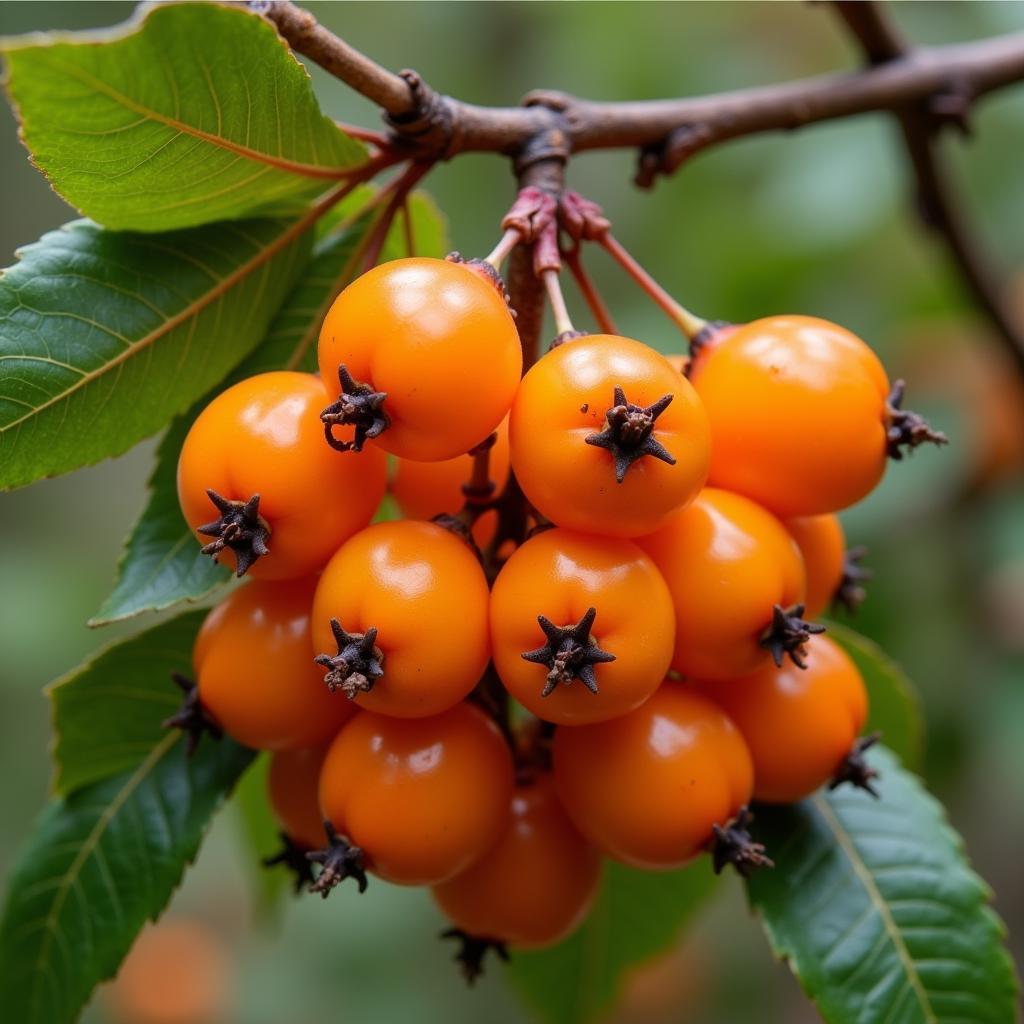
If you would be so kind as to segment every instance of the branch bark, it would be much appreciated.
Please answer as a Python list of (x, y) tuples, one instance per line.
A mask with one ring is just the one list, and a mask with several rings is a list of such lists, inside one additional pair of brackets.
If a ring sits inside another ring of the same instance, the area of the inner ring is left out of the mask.
[(694, 152), (715, 142), (765, 131), (794, 129), (811, 123), (875, 111), (895, 111), (944, 91), (968, 89), (972, 99), (1024, 78), (1024, 32), (970, 43), (919, 49), (855, 73), (831, 75), (704, 96), (639, 102), (595, 102), (556, 92), (541, 91), (530, 94), (520, 107), (484, 107), (435, 93), (411, 71), (396, 76), (317, 24), (313, 17), (287, 0), (262, 0), (254, 8), (272, 21), (294, 50), (310, 58), (382, 108), (397, 140), (444, 158), (463, 152), (497, 152), (515, 156), (537, 136), (556, 129), (563, 132), (567, 151), (637, 147), (649, 150), (641, 172), (646, 184), (658, 173), (669, 173)]
[[(973, 96), (969, 82), (951, 77), (948, 91), (914, 103), (907, 103), (895, 111), (916, 184), (918, 210), (924, 223), (943, 240), (973, 299), (990, 320), (1019, 372), (1024, 376), (1024, 335), (1007, 308), (997, 281), (964, 213), (956, 192), (947, 161), (943, 158), (939, 133), (942, 127), (952, 123), (964, 131)], [(873, 66), (884, 66), (890, 62), (914, 60), (915, 51), (878, 3), (847, 0), (839, 0), (833, 5)]]

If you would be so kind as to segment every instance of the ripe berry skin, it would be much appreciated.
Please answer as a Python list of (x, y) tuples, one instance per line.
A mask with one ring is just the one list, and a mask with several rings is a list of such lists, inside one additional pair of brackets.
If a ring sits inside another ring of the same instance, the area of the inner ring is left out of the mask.
[(414, 521), (377, 523), (356, 535), (340, 548), (323, 572), (313, 602), (313, 652), (335, 654), (338, 648), (330, 624), (334, 618), (351, 634), (377, 628), (376, 646), (383, 652), (383, 674), (368, 693), (357, 693), (354, 702), (361, 708), (399, 717), (419, 717), (441, 713), (461, 701), (481, 678), (490, 656), (487, 613), (489, 592), (479, 561), (466, 543), (436, 524)]
[[(511, 462), (522, 489), (533, 505), (545, 516), (560, 526), (609, 536), (632, 537), (656, 530), (674, 511), (691, 501), (705, 481), (709, 459), (710, 437), (707, 418), (689, 382), (657, 352), (635, 340), (607, 335), (593, 335), (574, 340), (550, 351), (529, 370), (517, 392), (510, 419)], [(647, 407), (669, 394), (673, 401), (655, 419), (652, 436), (676, 459), (673, 466), (649, 454), (636, 459), (617, 484), (614, 454), (585, 440), (604, 431), (606, 414), (613, 405), (616, 386), (622, 388), (628, 404)]]
[(645, 869), (677, 868), (695, 855), (713, 838), (713, 824), (725, 825), (752, 796), (753, 770), (749, 751), (738, 729), (718, 706), (681, 683), (666, 682), (643, 706), (625, 716), (595, 725), (556, 731), (554, 742), (554, 775), (559, 796), (574, 825), (606, 854), (625, 863)]
[(802, 671), (788, 662), (780, 670), (772, 664), (748, 676), (734, 680), (696, 684), (701, 692), (715, 701), (731, 717), (747, 742), (754, 763), (754, 798), (765, 802), (788, 803), (802, 799), (833, 776), (865, 724), (869, 702), (861, 675), (844, 651), (828, 637), (816, 636), (808, 642), (807, 669)]
[(758, 642), (771, 621), (774, 604), (787, 608), (803, 600), (805, 586), (803, 565), (797, 546), (779, 521), (767, 511), (743, 496), (707, 487), (689, 507), (676, 514), (664, 528), (638, 542), (654, 561), (668, 585), (676, 615), (675, 652), (671, 666), (684, 676), (707, 679), (730, 678), (753, 671), (770, 660), (770, 654)]
[(315, 579), (274, 582), (253, 581), (234, 591), (208, 615), (198, 635), (193, 655), (201, 702), (231, 737), (248, 747), (278, 751), (308, 747), (328, 740), (353, 715), (353, 709), (340, 694), (331, 694), (323, 684), (323, 673), (312, 661), (310, 654), (310, 617)]
[(337, 383), (339, 364), (344, 364), (354, 378), (388, 395), (383, 406), (392, 424), (372, 442), (397, 456), (424, 461), (446, 460), (464, 454), (496, 428), (511, 405), (522, 370), (522, 351), (513, 319), (505, 302), (492, 285), (464, 265), (437, 259), (413, 258), (384, 263), (361, 276), (338, 296), (324, 320), (319, 343), (319, 368), (328, 389)]
[[(429, 463), (399, 458), (391, 484), (391, 492), (406, 517), (428, 520), (443, 513), (457, 513), (462, 507), (466, 497), (461, 487), (470, 481), (475, 459), (469, 455), (461, 455), (453, 459)], [(497, 438), (489, 455), (489, 478), (495, 485), (494, 495), (500, 494), (508, 478), (509, 466), (508, 417), (497, 428)], [(496, 516), (492, 513), (486, 513), (474, 523), (473, 536), (478, 545), (486, 545), (495, 532)]]
[(479, 708), (463, 702), (442, 714), (428, 718), (403, 720), (363, 711), (341, 731), (329, 749), (321, 775), (319, 790), (321, 809), (338, 830), (364, 851), (368, 867), (383, 879), (402, 885), (436, 885), (469, 868), (497, 841), (505, 827), (513, 785), (512, 757), (497, 726)]
[(271, 757), (268, 778), (268, 795), (273, 814), (282, 831), (297, 844), (307, 849), (318, 849), (324, 846), (325, 835), (318, 797), (319, 779), (327, 747), (321, 746), (277, 753)]
[(748, 323), (695, 360), (690, 378), (707, 411), (714, 437), (709, 483), (749, 496), (782, 517), (813, 515), (837, 511), (855, 503), (871, 491), (881, 479), (886, 465), (886, 402), (890, 387), (884, 368), (866, 344), (850, 332), (824, 320), (799, 316), (776, 316)]
[[(184, 443), (178, 464), (177, 487), (183, 514), (192, 529), (216, 519), (218, 513), (207, 494), (208, 487), (230, 500), (245, 501), (259, 493), (259, 514), (270, 524), (269, 554), (259, 558), (247, 573), (254, 579), (289, 579), (318, 571), (340, 544), (369, 522), (386, 489), (386, 460), (380, 451), (365, 450), (346, 459), (326, 445), (319, 413), (331, 399), (320, 380), (312, 374), (281, 371), (262, 374), (242, 381), (217, 396), (196, 419)], [(227, 547), (217, 558), (234, 568), (234, 555)], [(204, 545), (211, 537), (197, 535)]]
[(804, 563), (806, 575), (806, 616), (811, 619), (820, 616), (831, 602), (843, 579), (846, 544), (842, 527), (836, 515), (821, 515), (810, 517), (799, 517), (786, 520), (784, 525), (799, 547)]
[(531, 784), (518, 786), (513, 794), (504, 831), (494, 846), (471, 868), (432, 890), (436, 902), (453, 924), (470, 935), (494, 938), (523, 948), (548, 946), (567, 936), (579, 925), (591, 907), (600, 881), (601, 867), (599, 854), (576, 831), (559, 803), (549, 776)]
[[(635, 543), (624, 539), (595, 537), (556, 527), (533, 536), (512, 554), (494, 582), (489, 603), (494, 664), (501, 679), (513, 697), (541, 719), (559, 724), (578, 725), (603, 721), (637, 708), (661, 684), (673, 653), (674, 617), (669, 590), (654, 564)], [(541, 696), (550, 667), (522, 659), (522, 654), (539, 648), (546, 640), (536, 618), (541, 614), (557, 626), (576, 625), (592, 606), (598, 611), (590, 632), (600, 649), (614, 655), (616, 660), (594, 666), (598, 693), (592, 693), (579, 678), (558, 686), (547, 696)]]

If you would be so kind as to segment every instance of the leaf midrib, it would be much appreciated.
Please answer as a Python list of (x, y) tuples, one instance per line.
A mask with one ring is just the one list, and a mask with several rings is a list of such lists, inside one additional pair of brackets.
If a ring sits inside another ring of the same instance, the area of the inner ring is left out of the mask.
[(0, 436), (56, 404), (67, 399), (78, 390), (100, 378), (199, 313), (306, 231), (321, 214), (323, 202), (311, 208), (309, 212), (273, 241), (176, 314), (142, 337), (129, 344), (113, 358), (84, 374), (69, 387), (53, 395), (43, 403), (31, 409), (18, 418), (0, 427)]
[(51, 62), (60, 71), (78, 79), (83, 84), (105, 95), (126, 109), (178, 131), (185, 135), (204, 141), (249, 160), (304, 177), (335, 180), (350, 173), (352, 169), (348, 167), (334, 167), (315, 165), (273, 156), (202, 129), (161, 113), (135, 101), (80, 67), (53, 59), (51, 53)]
[(927, 1024), (940, 1024), (917, 970), (912, 956), (884, 898), (856, 847), (841, 822), (820, 794), (815, 794), (811, 802), (833, 835), (837, 843), (849, 861), (854, 872), (861, 883), (871, 903), (877, 910), (881, 918), (885, 932), (889, 935), (897, 955), (904, 967), (907, 979), (925, 1016)]
[(183, 735), (177, 731), (172, 731), (163, 737), (128, 779), (98, 819), (63, 876), (50, 910), (44, 922), (44, 936), (34, 967), (30, 1004), (35, 1010), (38, 1005), (41, 982), (44, 976), (43, 969), (48, 961), (49, 952), (54, 938), (56, 923), (68, 894), (86, 862), (96, 848), (113, 819), (131, 796), (158, 763), (175, 745)]

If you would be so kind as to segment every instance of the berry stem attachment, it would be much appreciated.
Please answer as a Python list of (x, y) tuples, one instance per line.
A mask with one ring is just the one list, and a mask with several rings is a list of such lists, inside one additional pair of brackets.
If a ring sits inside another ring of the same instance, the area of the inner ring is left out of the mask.
[(538, 615), (538, 622), (547, 640), (543, 646), (520, 654), (524, 660), (546, 666), (549, 670), (540, 696), (547, 697), (560, 685), (568, 685), (577, 678), (593, 695), (599, 693), (595, 673), (595, 665), (615, 661), (616, 656), (599, 648), (597, 640), (590, 633), (598, 611), (592, 606), (575, 625), (557, 626), (543, 615)]
[(749, 831), (754, 816), (746, 805), (740, 809), (735, 818), (723, 826), (713, 825), (714, 839), (712, 843), (713, 866), (715, 874), (720, 874), (727, 864), (732, 864), (742, 877), (748, 878), (757, 870), (763, 867), (774, 867), (774, 863), (766, 854), (764, 845), (754, 841)]
[(279, 832), (282, 847), (279, 852), (269, 857), (264, 858), (261, 862), (264, 867), (269, 868), (281, 865), (285, 867), (294, 874), (294, 890), (296, 894), (300, 893), (306, 885), (312, 885), (315, 881), (311, 863), (306, 856), (306, 850), (284, 832)]
[(826, 630), (825, 626), (807, 621), (802, 618), (806, 607), (802, 604), (798, 604), (785, 609), (778, 605), (773, 606), (772, 622), (759, 640), (759, 645), (770, 652), (776, 666), (781, 668), (786, 654), (799, 669), (806, 669), (806, 644), (811, 635), (823, 634)]
[(383, 663), (384, 653), (376, 646), (377, 628), (370, 628), (364, 633), (349, 634), (337, 619), (332, 618), (330, 624), (337, 647), (336, 655), (320, 654), (314, 658), (315, 663), (328, 669), (324, 681), (332, 693), (340, 689), (349, 700), (353, 700), (361, 693), (369, 693), (378, 679), (384, 675)]
[(877, 731), (856, 740), (851, 750), (841, 761), (828, 785), (829, 790), (834, 790), (845, 783), (864, 790), (876, 799), (880, 799), (880, 794), (873, 784), (873, 780), (878, 777), (878, 772), (868, 764), (864, 756), (865, 752), (877, 743), (881, 737), (881, 733)]
[(320, 893), (325, 900), (330, 892), (348, 877), (355, 878), (360, 893), (366, 892), (367, 884), (362, 850), (339, 835), (330, 821), (325, 819), (324, 824), (328, 845), (321, 849), (307, 852), (305, 856), (308, 862), (321, 865), (321, 870), (316, 880), (310, 887), (309, 892)]
[(220, 515), (217, 519), (196, 528), (198, 533), (215, 538), (200, 549), (201, 553), (210, 556), (215, 561), (225, 546), (235, 554), (237, 577), (241, 578), (259, 558), (269, 554), (267, 543), (271, 535), (271, 527), (259, 513), (260, 494), (254, 494), (246, 501), (227, 499), (209, 487), (206, 494)]
[(451, 928), (441, 934), (441, 939), (455, 939), (461, 944), (453, 959), (460, 965), (460, 970), (468, 986), (472, 986), (479, 977), (484, 973), (483, 962), (487, 952), (492, 950), (502, 962), (508, 962), (510, 958), (506, 944), (502, 941), (493, 938), (473, 936), (457, 928)]
[(173, 728), (181, 730), (186, 735), (186, 753), (189, 758), (195, 753), (200, 739), (204, 733), (208, 734), (215, 740), (220, 740), (224, 732), (217, 721), (200, 703), (198, 685), (186, 676), (176, 672), (171, 672), (171, 679), (183, 692), (185, 696), (179, 710), (161, 722), (161, 728)]

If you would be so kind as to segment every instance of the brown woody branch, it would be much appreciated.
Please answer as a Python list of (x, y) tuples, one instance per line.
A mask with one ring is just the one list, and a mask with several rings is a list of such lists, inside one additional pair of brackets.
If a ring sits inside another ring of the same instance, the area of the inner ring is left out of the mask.
[[(1020, 372), (1024, 375), (1024, 336), (1007, 309), (995, 279), (956, 198), (951, 173), (941, 151), (939, 133), (943, 127), (950, 124), (966, 132), (973, 95), (969, 81), (951, 77), (946, 90), (899, 107), (895, 111), (916, 183), (918, 209), (924, 223), (942, 238), (976, 303), (988, 316)], [(834, 6), (873, 66), (884, 66), (890, 62), (913, 60), (915, 52), (878, 3), (846, 0), (837, 0)]]
[(382, 108), (397, 140), (441, 158), (464, 152), (497, 152), (515, 156), (541, 134), (560, 131), (559, 148), (567, 153), (606, 148), (646, 148), (650, 151), (641, 175), (647, 182), (657, 173), (668, 173), (695, 151), (718, 141), (765, 131), (797, 128), (811, 123), (875, 111), (894, 111), (937, 94), (967, 90), (972, 99), (1024, 78), (1024, 33), (950, 46), (922, 48), (855, 73), (815, 77), (794, 82), (681, 99), (606, 103), (585, 100), (562, 93), (542, 91), (530, 94), (521, 107), (483, 107), (434, 93), (414, 72), (398, 75), (386, 70), (317, 24), (311, 15), (286, 0), (263, 0), (253, 6), (273, 22), (293, 49), (317, 63)]

